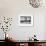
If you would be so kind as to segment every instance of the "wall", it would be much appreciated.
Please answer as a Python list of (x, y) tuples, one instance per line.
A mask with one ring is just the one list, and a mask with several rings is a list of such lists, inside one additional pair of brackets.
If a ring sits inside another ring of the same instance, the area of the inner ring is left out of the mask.
[[(45, 35), (46, 34), (45, 31), (46, 27), (45, 29), (46, 25), (45, 27), (45, 18), (46, 12), (45, 14), (46, 10), (45, 8), (35, 8), (31, 7), (28, 3), (29, 3), (28, 0), (0, 0), (0, 16), (3, 16), (1, 17), (5, 16), (8, 17), (6, 16), (11, 17), (13, 17), (13, 20), (12, 25), (10, 31), (8, 31), (14, 38), (15, 36), (17, 40), (26, 40), (30, 38), (28, 37), (32, 37), (35, 33), (36, 34), (38, 39), (41, 40), (46, 40)], [(22, 27), (18, 25), (18, 16), (21, 14), (30, 14), (34, 16), (34, 23), (32, 27)], [(0, 35), (3, 35), (1, 33), (3, 32), (1, 31)], [(2, 36), (0, 36), (0, 39), (2, 39)], [(26, 2), (25, 3), (25, 1), (26, 1)]]

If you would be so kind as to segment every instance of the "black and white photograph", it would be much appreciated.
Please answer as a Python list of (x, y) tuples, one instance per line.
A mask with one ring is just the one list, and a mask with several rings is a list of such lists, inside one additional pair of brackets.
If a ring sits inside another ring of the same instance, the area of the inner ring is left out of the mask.
[(29, 15), (20, 15), (19, 18), (19, 25), (22, 26), (33, 26), (33, 16)]
[(20, 19), (21, 19), (20, 22), (22, 24), (31, 24), (31, 16), (21, 16)]

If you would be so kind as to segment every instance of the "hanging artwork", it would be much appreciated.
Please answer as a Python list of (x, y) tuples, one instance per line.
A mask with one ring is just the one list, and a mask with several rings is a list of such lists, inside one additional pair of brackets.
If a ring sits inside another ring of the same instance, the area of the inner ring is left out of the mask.
[(22, 26), (33, 26), (33, 16), (31, 15), (19, 15), (19, 20), (18, 18), (19, 22), (19, 25)]

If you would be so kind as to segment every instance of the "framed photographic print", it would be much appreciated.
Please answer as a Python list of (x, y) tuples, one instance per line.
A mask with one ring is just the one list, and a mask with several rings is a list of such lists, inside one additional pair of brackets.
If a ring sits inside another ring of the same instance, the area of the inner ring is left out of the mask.
[(20, 26), (33, 26), (33, 16), (31, 15), (19, 15), (19, 21), (18, 21)]

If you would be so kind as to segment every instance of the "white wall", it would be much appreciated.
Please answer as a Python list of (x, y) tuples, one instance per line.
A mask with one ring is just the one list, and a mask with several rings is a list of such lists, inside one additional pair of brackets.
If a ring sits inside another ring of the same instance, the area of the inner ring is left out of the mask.
[[(38, 39), (41, 40), (46, 40), (45, 36), (46, 32), (45, 34), (46, 27), (45, 29), (46, 25), (45, 27), (46, 21), (45, 23), (45, 18), (46, 12), (45, 14), (46, 10), (45, 8), (33, 8), (27, 3), (29, 3), (28, 0), (0, 0), (0, 16), (7, 16), (5, 17), (9, 16), (7, 17), (13, 17), (13, 20), (11, 30), (8, 32), (11, 34), (15, 37), (16, 37), (17, 40), (26, 40), (30, 37), (31, 37), (35, 34), (36, 34)], [(22, 27), (18, 25), (18, 16), (21, 14), (30, 14), (34, 16), (34, 23), (32, 27)], [(2, 36), (1, 36), (0, 37), (1, 40), (2, 38)], [(1, 34), (2, 32), (1, 30), (0, 34), (1, 35)]]

